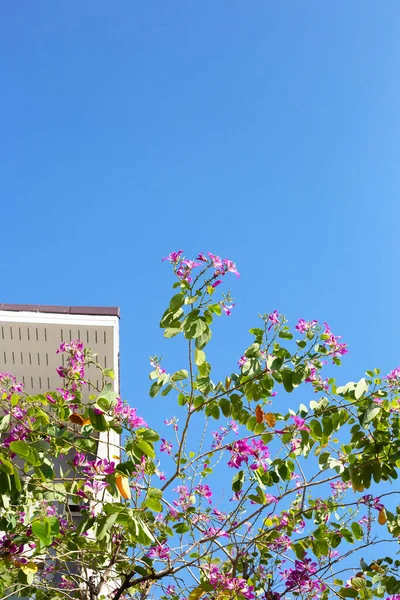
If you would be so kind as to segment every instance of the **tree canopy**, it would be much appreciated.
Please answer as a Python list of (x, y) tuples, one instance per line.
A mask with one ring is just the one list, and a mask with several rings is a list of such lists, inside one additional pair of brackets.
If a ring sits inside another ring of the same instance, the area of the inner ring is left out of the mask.
[[(229, 293), (220, 293), (228, 276), (240, 276), (234, 263), (210, 253), (187, 259), (180, 250), (165, 257), (174, 272), (174, 293), (159, 323), (166, 338), (183, 337), (187, 346), (187, 361), (170, 374), (156, 355), (151, 359), (150, 396), (158, 411), (165, 411), (165, 430), (158, 432), (112, 389), (113, 370), (101, 368), (95, 355), (78, 340), (62, 343), (57, 351), (66, 358), (59, 370), (61, 388), (31, 397), (11, 373), (0, 373), (1, 406), (0, 485), (0, 597), (25, 597), (37, 600), (77, 599), (86, 600), (162, 598), (166, 600), (281, 599), (381, 598), (400, 599), (399, 559), (400, 513), (396, 483), (400, 461), (400, 366), (382, 377), (378, 368), (367, 372), (362, 380), (341, 385), (324, 374), (329, 365), (339, 366), (348, 346), (326, 324), (300, 318), (293, 328), (277, 310), (259, 316), (258, 325), (250, 330), (254, 342), (243, 352), (234, 371), (219, 381), (213, 381), (206, 352), (216, 317), (230, 316), (235, 304)], [(87, 365), (96, 365), (103, 384), (85, 399)], [(98, 457), (99, 434), (106, 440), (112, 433), (120, 435), (120, 444), (109, 443), (107, 457)], [(282, 415), (276, 393), (293, 395), (293, 409)]]

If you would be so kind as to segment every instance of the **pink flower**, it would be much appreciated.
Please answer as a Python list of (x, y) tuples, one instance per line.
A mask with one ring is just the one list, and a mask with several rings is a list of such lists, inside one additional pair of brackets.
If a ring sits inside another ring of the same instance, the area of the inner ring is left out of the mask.
[(215, 255), (211, 254), (213, 253), (208, 252), (208, 254), (211, 260), (213, 266), (216, 270), (216, 272), (223, 272), (223, 267), (224, 267), (222, 259), (219, 256)]
[(174, 431), (178, 431), (178, 424), (177, 424), (179, 420), (174, 416), (172, 417), (164, 420), (164, 423), (168, 426), (172, 425), (174, 430)]
[(160, 544), (156, 546), (151, 548), (147, 555), (149, 558), (161, 560), (167, 560), (169, 559), (170, 551), (169, 547), (164, 544)]
[(75, 468), (82, 466), (86, 466), (87, 464), (86, 456), (82, 453), (77, 452), (73, 460), (73, 464)]
[(147, 423), (140, 417), (138, 417), (136, 413), (136, 409), (128, 406), (121, 398), (117, 398), (117, 401), (113, 408), (114, 415), (118, 420), (127, 422), (127, 423), (131, 429), (134, 429), (142, 427), (147, 427)]
[(171, 585), (167, 585), (169, 586), (166, 589), (166, 594), (169, 595), (175, 595), (176, 593), (176, 591), (175, 586)]
[(93, 477), (97, 475), (107, 475), (115, 473), (115, 463), (110, 461), (106, 458), (99, 458), (94, 461), (89, 462), (85, 467), (84, 465), (83, 471), (88, 475)]
[(212, 285), (213, 288), (215, 288), (222, 283), (222, 280), (218, 279), (220, 280), (216, 280)]
[(204, 531), (204, 536), (207, 537), (223, 537), (228, 538), (229, 536), (227, 532), (224, 529), (220, 528), (211, 527)]
[(213, 495), (209, 485), (199, 484), (195, 489), (195, 491), (198, 495), (208, 499), (209, 504), (211, 504), (211, 500), (210, 499)]
[(240, 277), (240, 275), (236, 267), (235, 263), (228, 259), (225, 259), (222, 261), (226, 271), (234, 274), (238, 277)]
[(241, 367), (249, 360), (246, 356), (242, 355), (238, 362), (238, 366)]
[(160, 451), (162, 452), (166, 452), (167, 454), (171, 455), (171, 453), (173, 446), (172, 442), (169, 442), (163, 438), (161, 439), (162, 443), (160, 447)]
[(206, 256), (205, 257), (204, 253), (199, 253), (199, 254), (196, 258), (196, 260), (199, 260), (204, 262), (208, 262), (208, 260)]
[(231, 316), (231, 310), (235, 305), (236, 304), (227, 305), (229, 304), (222, 303), (222, 305), (221, 305), (224, 312), (227, 316)]
[(163, 258), (162, 257), (162, 261), (168, 260), (170, 262), (175, 264), (178, 263), (183, 252), (183, 250), (180, 250), (176, 252), (171, 252), (170, 254)]
[(299, 417), (300, 416), (295, 416), (291, 415), (291, 417), (294, 421), (294, 423), (297, 429), (299, 430), (303, 430), (309, 432), (310, 432), (309, 426), (305, 425), (305, 420)]
[(325, 343), (328, 346), (329, 350), (328, 354), (334, 358), (340, 355), (344, 355), (344, 354), (348, 353), (347, 344), (338, 342), (340, 341), (337, 340), (341, 339), (341, 336), (336, 336), (332, 333), (328, 324), (324, 322), (325, 327), (324, 336), (327, 336)]
[(268, 328), (269, 331), (271, 328), (280, 324), (279, 318), (279, 314), (277, 310), (276, 309), (270, 314), (269, 315), (267, 321), (271, 323), (269, 327)]
[(186, 281), (190, 283), (192, 280), (190, 276), (191, 271), (196, 267), (200, 265), (194, 261), (190, 260), (182, 260), (176, 272), (177, 276), (181, 279)]
[(307, 333), (307, 331), (308, 331), (317, 325), (319, 323), (315, 320), (309, 321), (307, 321), (303, 319), (300, 319), (295, 327), (296, 330), (303, 334)]

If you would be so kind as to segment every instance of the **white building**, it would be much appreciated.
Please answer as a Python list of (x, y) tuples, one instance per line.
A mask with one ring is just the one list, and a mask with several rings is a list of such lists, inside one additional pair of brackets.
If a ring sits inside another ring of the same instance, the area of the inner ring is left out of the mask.
[[(115, 371), (114, 390), (119, 394), (119, 307), (85, 307), (0, 304), (0, 372), (8, 371), (16, 376), (17, 380), (22, 382), (27, 393), (34, 396), (63, 386), (62, 381), (55, 369), (63, 363), (64, 355), (55, 353), (61, 343), (77, 339), (81, 341), (97, 355), (97, 362), (104, 368), (111, 368)], [(119, 451), (114, 447), (119, 445), (119, 437), (114, 431), (99, 433), (97, 456), (110, 458)], [(86, 372), (86, 377), (98, 388), (102, 386), (99, 377), (99, 370), (91, 365)], [(83, 400), (95, 391), (86, 389), (83, 393)]]

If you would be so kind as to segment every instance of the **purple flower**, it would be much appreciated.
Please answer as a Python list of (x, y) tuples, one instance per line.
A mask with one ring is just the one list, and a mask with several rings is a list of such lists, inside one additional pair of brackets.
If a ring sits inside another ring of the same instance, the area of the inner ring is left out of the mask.
[(296, 330), (303, 334), (307, 333), (307, 332), (318, 324), (317, 320), (307, 321), (303, 319), (300, 319), (295, 327)]
[(268, 328), (269, 331), (272, 327), (277, 326), (280, 324), (279, 316), (280, 316), (277, 310), (276, 309), (270, 314), (269, 315), (267, 321), (271, 323), (269, 327)]
[(110, 461), (106, 458), (99, 458), (94, 461), (89, 462), (83, 469), (86, 474), (93, 477), (99, 475), (107, 475), (115, 473), (115, 463)]
[(295, 416), (291, 415), (291, 417), (294, 421), (294, 423), (297, 429), (299, 430), (303, 430), (309, 432), (310, 432), (309, 426), (305, 425), (305, 420), (299, 417), (300, 416)]
[(168, 426), (172, 425), (174, 430), (174, 431), (178, 431), (178, 426), (177, 422), (180, 420), (175, 417), (175, 416), (172, 417), (164, 420), (164, 423)]
[(195, 489), (195, 491), (198, 495), (208, 499), (209, 504), (211, 504), (211, 500), (210, 499), (213, 495), (209, 485), (199, 484)]
[(130, 408), (127, 404), (123, 402), (121, 398), (117, 398), (117, 401), (113, 409), (114, 416), (119, 420), (127, 422), (127, 423), (131, 429), (136, 429), (140, 427), (147, 427), (147, 423), (140, 417), (137, 416), (135, 408)]
[(234, 262), (228, 259), (225, 259), (222, 261), (225, 268), (226, 272), (230, 272), (234, 274), (238, 277), (240, 277), (240, 275)]
[(147, 555), (149, 558), (161, 560), (167, 560), (169, 559), (170, 551), (169, 547), (164, 544), (160, 544), (156, 546), (151, 548)]
[(231, 316), (231, 310), (235, 305), (236, 304), (227, 305), (229, 304), (222, 303), (222, 305), (221, 305), (224, 312), (227, 316)]
[(166, 589), (166, 594), (169, 595), (175, 595), (176, 593), (176, 591), (175, 586), (171, 585), (167, 585), (169, 586)]
[(165, 452), (170, 455), (171, 455), (172, 450), (173, 446), (172, 442), (169, 442), (163, 438), (161, 440), (162, 442), (160, 446), (160, 450), (161, 452)]
[(212, 285), (213, 288), (215, 288), (222, 283), (222, 280), (218, 279), (220, 280), (216, 280)]
[(222, 274), (224, 270), (224, 267), (222, 259), (218, 256), (208, 252), (208, 254), (211, 260), (213, 266), (216, 270), (216, 274), (218, 273)]
[(183, 250), (180, 250), (176, 252), (172, 252), (162, 259), (162, 261), (168, 260), (170, 262), (175, 264), (178, 263), (183, 252)]
[(241, 367), (248, 361), (248, 358), (244, 355), (242, 356), (241, 357), (238, 362), (238, 366)]
[(204, 253), (199, 253), (197, 257), (196, 256), (196, 260), (199, 260), (203, 262), (208, 262), (208, 260), (206, 256), (205, 257)]
[(86, 456), (82, 453), (77, 452), (73, 460), (73, 464), (75, 468), (83, 466), (88, 464), (87, 463)]

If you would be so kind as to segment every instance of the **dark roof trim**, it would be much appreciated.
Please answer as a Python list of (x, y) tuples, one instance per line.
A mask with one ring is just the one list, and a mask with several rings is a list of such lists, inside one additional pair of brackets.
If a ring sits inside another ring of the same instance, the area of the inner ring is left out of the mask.
[(109, 316), (115, 316), (120, 317), (120, 307), (106, 307), (72, 306), (54, 306), (42, 305), (20, 304), (0, 304), (0, 311), (12, 311), (19, 312), (23, 311), (45, 313), (67, 314), (76, 315), (86, 315)]

